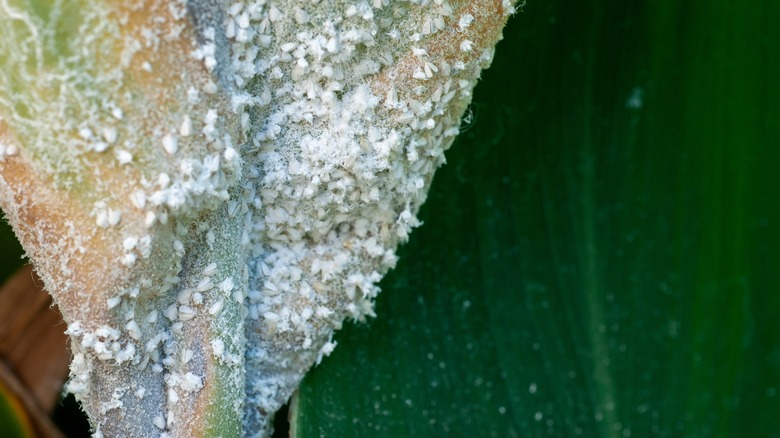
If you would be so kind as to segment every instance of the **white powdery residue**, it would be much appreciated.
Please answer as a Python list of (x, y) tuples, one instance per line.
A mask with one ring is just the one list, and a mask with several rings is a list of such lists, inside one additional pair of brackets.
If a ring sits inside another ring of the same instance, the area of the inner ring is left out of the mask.
[(166, 134), (168, 135), (163, 136), (162, 141), (161, 139), (163, 149), (169, 154), (171, 155), (175, 154), (178, 150), (178, 139), (174, 136), (170, 134)]
[(109, 227), (109, 223), (108, 212), (105, 210), (101, 210), (96, 213), (95, 218), (96, 225), (101, 228), (107, 228)]
[(136, 349), (134, 344), (130, 341), (126, 346), (115, 354), (115, 358), (116, 364), (121, 364), (124, 362), (129, 361), (135, 358)]
[(139, 340), (141, 336), (141, 332), (139, 326), (135, 320), (131, 320), (126, 324), (125, 329), (127, 330), (128, 334), (131, 338), (135, 340)]
[(209, 277), (213, 275), (217, 272), (217, 265), (215, 262), (211, 262), (213, 263), (208, 264), (203, 270), (202, 274), (207, 277)]
[(18, 149), (15, 145), (11, 144), (6, 144), (0, 143), (0, 162), (4, 161), (6, 157), (17, 155)]
[(112, 297), (107, 300), (107, 309), (112, 309), (116, 307), (120, 304), (122, 300), (121, 297)]
[(189, 372), (182, 376), (179, 386), (186, 392), (191, 393), (199, 391), (203, 387), (202, 378), (190, 372)]
[(70, 365), (70, 379), (66, 386), (67, 391), (76, 395), (86, 394), (89, 390), (90, 386), (90, 381), (89, 377), (91, 368), (83, 353), (76, 353), (73, 358)]
[(182, 305), (183, 306), (179, 306), (178, 310), (178, 314), (179, 320), (184, 321), (188, 321), (192, 319), (196, 316), (196, 312), (191, 307)]
[(189, 363), (192, 359), (194, 356), (194, 351), (190, 349), (185, 349), (185, 350), (182, 354), (182, 364), (185, 365)]
[(136, 255), (131, 253), (126, 253), (128, 254), (124, 254), (121, 258), (121, 264), (125, 266), (130, 267), (134, 266), (137, 260), (137, 256)]
[(101, 414), (105, 414), (110, 411), (116, 409), (121, 409), (124, 405), (121, 398), (124, 394), (125, 390), (121, 388), (115, 388), (112, 393), (110, 400), (106, 401), (101, 404), (100, 409)]
[(197, 291), (202, 293), (211, 290), (214, 286), (214, 285), (211, 281), (210, 277), (206, 276), (201, 279), (197, 285), (196, 288)]
[(468, 13), (461, 16), (458, 21), (458, 27), (460, 31), (464, 31), (471, 25), (474, 20), (474, 16)]
[(159, 414), (153, 418), (153, 423), (158, 429), (163, 430), (165, 429), (166, 423), (165, 417), (161, 414)]
[(324, 344), (321, 348), (317, 356), (316, 364), (319, 364), (323, 358), (329, 356), (334, 350), (337, 345), (337, 342), (330, 340)]
[(215, 357), (219, 358), (217, 359), (222, 359), (224, 356), (225, 349), (224, 342), (220, 339), (215, 339), (211, 341), (211, 345), (212, 351)]
[(235, 284), (232, 278), (228, 277), (220, 283), (219, 288), (223, 293), (228, 294), (234, 290)]
[(123, 241), (123, 247), (125, 251), (130, 251), (134, 249), (137, 246), (138, 242), (138, 238), (135, 236), (127, 236)]
[(146, 195), (144, 191), (140, 190), (135, 190), (130, 196), (131, 203), (138, 209), (143, 209), (146, 204)]
[(177, 300), (179, 304), (186, 305), (188, 305), (192, 296), (192, 290), (190, 289), (184, 289), (179, 292)]
[(221, 300), (214, 303), (209, 307), (208, 312), (210, 315), (214, 316), (219, 314), (223, 307), (224, 303), (222, 300)]
[(172, 304), (166, 308), (164, 312), (164, 316), (169, 320), (172, 321), (176, 319), (177, 319), (178, 313), (178, 307), (176, 304)]
[[(287, 351), (257, 360), (257, 364), (292, 363), (309, 354), (307, 361), (316, 362), (336, 347), (329, 339), (333, 329), (346, 315), (359, 319), (372, 314), (372, 301), (378, 292), (377, 281), (396, 261), (394, 249), (418, 223), (415, 217), (433, 172), (443, 161), (443, 155), (459, 125), (460, 115), (450, 107), (466, 108), (463, 99), (470, 97), (451, 86), (454, 80), (468, 79), (464, 92), (471, 89), (477, 69), (460, 59), (460, 52), (474, 50), (475, 44), (461, 37), (453, 41), (452, 60), (441, 57), (439, 51), (429, 51), (426, 36), (447, 28), (445, 18), (453, 14), (453, 8), (445, 1), (434, 2), (436, 6), (401, 5), (377, 0), (380, 7), (390, 9), (378, 19), (369, 4), (343, 4), (341, 20), (349, 26), (326, 24), (317, 33), (275, 34), (269, 50), (275, 57), (256, 57), (256, 70), (268, 72), (257, 91), (271, 89), (258, 124), (246, 131), (258, 153), (244, 157), (249, 186), (259, 199), (246, 224), (249, 246), (259, 262), (251, 263), (247, 333), (252, 351)], [(413, 64), (398, 77), (383, 78), (390, 84), (378, 93), (366, 86), (364, 78), (383, 74), (383, 66), (392, 67), (398, 52), (411, 54)], [(269, 389), (257, 389), (252, 398), (263, 409), (274, 410), (279, 394)], [(247, 380), (259, 379), (252, 387), (281, 387), (270, 377), (258, 377), (248, 355)], [(467, 37), (475, 17), (464, 13), (454, 26)], [(273, 12), (273, 21), (295, 28), (295, 7), (290, 19)], [(240, 200), (228, 204), (227, 213), (231, 218), (243, 210)], [(417, 22), (403, 20), (406, 15), (420, 17)], [(405, 8), (417, 8), (409, 15)]]
[(179, 240), (174, 240), (173, 245), (174, 250), (176, 254), (180, 256), (184, 254), (185, 249), (183, 243)]
[[(516, 9), (513, 1), (509, 0), (502, 0), (502, 6), (504, 17), (514, 14), (516, 11)], [(520, 5), (522, 8), (522, 5), (526, 2), (522, 1)]]
[(114, 226), (118, 225), (121, 220), (121, 211), (119, 210), (109, 209), (107, 212), (107, 217), (108, 225), (110, 226)]
[(151, 353), (156, 350), (159, 345), (163, 340), (164, 336), (163, 333), (157, 333), (154, 337), (147, 342), (145, 346), (145, 351), (149, 353)]
[(148, 211), (145, 215), (144, 220), (144, 224), (146, 228), (150, 228), (154, 226), (157, 222), (157, 215), (156, 213), (152, 211)]
[[(173, 388), (168, 388), (168, 403), (174, 405), (179, 402), (179, 393)], [(168, 417), (168, 421), (170, 424), (170, 414)]]
[(106, 142), (110, 145), (112, 145), (116, 143), (118, 134), (117, 131), (118, 130), (114, 127), (108, 127), (103, 129), (102, 134), (103, 137)]
[(212, 108), (208, 110), (204, 119), (204, 127), (202, 128), (202, 132), (207, 135), (212, 135), (215, 131), (215, 125), (218, 119), (218, 114), (217, 110)]
[(192, 121), (190, 116), (188, 115), (184, 115), (182, 122), (180, 126), (179, 132), (182, 137), (187, 137), (191, 135), (192, 133)]

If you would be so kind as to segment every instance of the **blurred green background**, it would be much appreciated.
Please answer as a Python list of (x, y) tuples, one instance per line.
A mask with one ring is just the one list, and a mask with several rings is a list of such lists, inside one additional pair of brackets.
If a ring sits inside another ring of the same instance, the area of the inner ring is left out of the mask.
[(306, 378), (292, 410), (296, 436), (433, 436), (780, 437), (780, 168), (780, 1), (535, 1), (531, 0), (510, 21), (493, 63), (478, 86), (471, 109), (475, 120), (456, 141), (421, 213), (424, 224), (401, 251), (399, 266), (383, 281), (376, 319), (365, 325), (350, 325), (337, 335), (337, 351)]
[[(290, 411), (294, 437), (398, 437), (403, 436), (780, 437), (780, 202), (780, 2), (773, 0), (606, 1), (531, 0), (511, 19), (492, 65), (476, 90), (470, 121), (448, 155), (448, 164), (439, 171), (421, 217), (425, 223), (402, 250), (399, 265), (383, 282), (375, 319), (364, 325), (349, 324), (337, 335), (338, 349), (306, 378)], [(0, 269), (4, 279), (20, 262), (20, 253), (5, 227), (0, 232)]]

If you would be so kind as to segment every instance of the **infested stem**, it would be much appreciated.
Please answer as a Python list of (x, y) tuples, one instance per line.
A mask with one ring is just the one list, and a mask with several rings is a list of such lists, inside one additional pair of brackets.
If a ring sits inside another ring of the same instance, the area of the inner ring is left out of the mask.
[[(9, 51), (0, 61), (7, 69), (28, 55), (32, 61), (19, 70), (34, 80), (22, 84), (19, 71), (0, 83), (0, 202), (64, 315), (74, 347), (70, 389), (78, 395), (89, 414), (97, 436), (227, 436), (268, 434), (273, 413), (288, 399), (308, 369), (333, 350), (332, 335), (346, 317), (361, 320), (372, 314), (380, 277), (396, 264), (395, 248), (408, 238), (434, 173), (454, 139), (481, 69), (487, 67), (512, 3), (481, 0), (469, 2), (322, 2), (304, 6), (292, 1), (248, 1), (227, 5), (207, 0), (86, 3), (73, 10), (54, 0), (48, 15), (37, 16), (22, 2), (0, 0), (16, 27), (0, 30)], [(54, 41), (64, 32), (73, 37), (65, 46)]]

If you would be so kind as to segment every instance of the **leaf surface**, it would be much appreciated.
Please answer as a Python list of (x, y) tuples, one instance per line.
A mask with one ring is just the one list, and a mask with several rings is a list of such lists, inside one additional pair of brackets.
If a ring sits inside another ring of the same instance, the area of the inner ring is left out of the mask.
[(397, 268), (384, 279), (373, 322), (348, 326), (336, 336), (337, 351), (305, 379), (290, 413), (294, 436), (777, 436), (780, 378), (780, 278), (777, 274), (780, 243), (780, 90), (775, 81), (780, 75), (780, 3), (762, 2), (748, 6), (725, 1), (663, 2), (600, 1), (578, 4), (563, 1), (531, 2), (510, 21), (494, 62), (477, 88), (466, 129), (448, 155), (448, 164), (439, 171), (420, 217), (424, 223), (404, 248)]

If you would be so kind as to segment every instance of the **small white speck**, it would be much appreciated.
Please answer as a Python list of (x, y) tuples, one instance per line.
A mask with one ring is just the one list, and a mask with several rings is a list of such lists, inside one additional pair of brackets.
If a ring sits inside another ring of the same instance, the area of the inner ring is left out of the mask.
[(224, 351), (224, 343), (222, 340), (218, 339), (214, 339), (211, 343), (212, 351), (215, 356), (219, 358), (223, 357)]
[(121, 262), (124, 266), (128, 266), (129, 267), (134, 266), (137, 260), (137, 256), (135, 254), (129, 253), (131, 254), (126, 254), (122, 256)]
[(214, 287), (214, 285), (209, 277), (205, 277), (200, 280), (200, 281), (195, 289), (199, 292), (206, 292), (210, 290)]
[(194, 310), (191, 307), (187, 306), (180, 306), (178, 309), (178, 314), (179, 320), (183, 321), (187, 321), (192, 319), (194, 318), (196, 314)]
[(473, 46), (473, 42), (467, 39), (461, 42), (460, 46), (460, 50), (464, 52), (469, 52), (472, 50)]
[(339, 51), (339, 47), (338, 40), (334, 37), (330, 37), (326, 45), (326, 50), (330, 53), (335, 53)]
[(203, 273), (204, 276), (210, 276), (216, 273), (217, 271), (217, 265), (214, 261), (204, 268)]
[(434, 32), (436, 29), (431, 18), (429, 17), (427, 18), (426, 18), (423, 24), (422, 31), (423, 34), (428, 35)]
[(232, 278), (229, 277), (227, 278), (221, 282), (219, 286), (220, 290), (226, 294), (228, 294), (232, 291), (234, 287), (234, 283)]
[(146, 196), (144, 192), (139, 189), (131, 194), (130, 198), (132, 203), (136, 208), (141, 209), (145, 208), (146, 200)]
[(136, 246), (138, 242), (138, 238), (134, 236), (129, 236), (123, 240), (123, 247), (125, 251), (129, 251), (133, 250)]
[(218, 314), (221, 310), (223, 306), (223, 302), (224, 301), (220, 300), (211, 305), (208, 311), (210, 315), (214, 315)]
[(268, 13), (268, 17), (271, 22), (275, 22), (280, 20), (282, 18), (282, 14), (280, 10), (274, 6), (272, 6)]
[(160, 173), (158, 176), (158, 184), (159, 184), (161, 188), (167, 188), (170, 183), (170, 178), (168, 174), (166, 173)]
[(247, 29), (250, 25), (250, 19), (248, 14), (246, 13), (242, 13), (238, 18), (237, 23), (240, 29)]
[(133, 320), (131, 320), (131, 321), (127, 323), (125, 327), (130, 337), (136, 340), (139, 340), (141, 336), (140, 328), (137, 323)]
[(176, 153), (178, 149), (178, 142), (177, 138), (169, 134), (162, 137), (162, 145), (164, 149), (167, 153), (172, 155)]
[(184, 137), (190, 136), (192, 132), (192, 123), (191, 119), (189, 115), (184, 115), (179, 131), (180, 135)]
[(177, 300), (180, 304), (186, 305), (189, 304), (192, 295), (192, 291), (189, 289), (185, 289), (180, 292), (179, 293)]
[(112, 297), (107, 300), (107, 307), (109, 310), (114, 308), (120, 304), (121, 302), (121, 297)]
[(238, 158), (238, 154), (235, 149), (231, 147), (227, 147), (224, 152), (224, 157), (226, 161), (233, 161)]
[(309, 19), (309, 14), (304, 10), (300, 8), (296, 8), (295, 14), (295, 18), (298, 24), (303, 24), (308, 23)]
[(187, 92), (188, 103), (195, 104), (199, 103), (200, 99), (199, 92), (196, 88), (192, 87), (190, 87)]
[(643, 105), (643, 91), (641, 87), (637, 87), (632, 90), (632, 92), (630, 96), (626, 103), (626, 107), (630, 109), (641, 109)]
[(109, 209), (108, 214), (108, 222), (110, 226), (114, 226), (118, 225), (121, 220), (121, 211), (117, 210)]
[(198, 376), (190, 372), (188, 372), (183, 376), (180, 384), (181, 388), (187, 392), (194, 392), (200, 390), (203, 386), (202, 379)]
[(129, 152), (125, 150), (121, 149), (117, 150), (116, 151), (116, 157), (120, 165), (130, 164), (133, 160), (133, 155)]
[(454, 13), (454, 9), (453, 8), (447, 0), (443, 1), (441, 5), (442, 9), (442, 15), (446, 16), (450, 16)]
[(148, 211), (145, 216), (144, 223), (147, 229), (151, 227), (155, 224), (157, 219), (157, 215), (152, 211)]
[(474, 20), (474, 16), (470, 14), (463, 14), (465, 15), (461, 16), (458, 22), (458, 28), (462, 31), (466, 29), (471, 25)]
[(117, 132), (116, 128), (112, 127), (107, 128), (103, 129), (102, 133), (103, 137), (108, 144), (113, 144), (116, 142), (117, 138)]
[(176, 304), (172, 304), (166, 308), (164, 312), (165, 317), (172, 321), (176, 319), (177, 317), (178, 311), (177, 306)]
[(107, 228), (109, 225), (109, 221), (108, 214), (109, 213), (104, 210), (100, 210), (96, 215), (96, 225), (101, 228)]
[(411, 50), (414, 55), (419, 58), (424, 58), (428, 56), (427, 50), (419, 48), (413, 46), (412, 48), (411, 46)]

